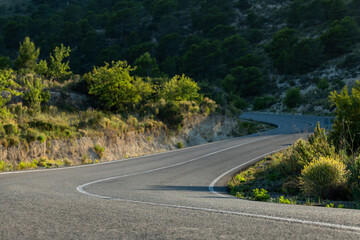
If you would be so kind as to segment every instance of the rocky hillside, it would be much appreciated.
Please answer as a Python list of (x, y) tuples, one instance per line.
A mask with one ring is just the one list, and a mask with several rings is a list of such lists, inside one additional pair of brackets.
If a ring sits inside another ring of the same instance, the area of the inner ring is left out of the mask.
[(216, 141), (222, 140), (236, 136), (244, 135), (258, 131), (262, 131), (270, 127), (261, 123), (241, 122), (237, 119), (223, 116), (213, 116), (209, 117), (199, 116), (188, 119), (183, 129), (176, 132), (168, 132), (163, 130), (148, 132), (130, 131), (120, 136), (108, 134), (101, 136), (75, 138), (64, 140), (35, 141), (29, 144), (22, 142), (17, 146), (9, 147), (0, 146), (0, 171), (13, 170), (27, 168), (35, 168), (39, 166), (48, 167), (56, 167), (64, 165), (77, 165), (108, 161), (143, 155), (186, 147)]

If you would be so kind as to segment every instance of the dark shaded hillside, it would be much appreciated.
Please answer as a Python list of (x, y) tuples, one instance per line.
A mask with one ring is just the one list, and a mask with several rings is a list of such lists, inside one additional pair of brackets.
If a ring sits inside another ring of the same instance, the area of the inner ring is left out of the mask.
[[(40, 59), (46, 59), (54, 48), (62, 43), (71, 48), (70, 67), (74, 73), (82, 74), (91, 70), (95, 66), (99, 66), (111, 61), (126, 60), (131, 64), (139, 67), (137, 75), (155, 77), (184, 73), (204, 85), (203, 90), (213, 97), (222, 104), (226, 98), (238, 107), (243, 108), (247, 106), (242, 98), (250, 99), (265, 94), (276, 95), (284, 90), (278, 89), (279, 81), (290, 82), (285, 87), (293, 85), (289, 79), (299, 84), (297, 75), (302, 75), (328, 67), (327, 62), (356, 51), (356, 44), (360, 38), (359, 24), (360, 0), (313, 0), (273, 1), (259, 0), (254, 1), (242, 0), (208, 0), (204, 1), (186, 0), (138, 0), (134, 1), (116, 0), (33, 0), (29, 3), (7, 7), (0, 7), (1, 12), (0, 51), (3, 56), (10, 56), (10, 62), (3, 57), (0, 66), (11, 65), (17, 54), (19, 44), (27, 35), (41, 48)], [(339, 69), (354, 69), (360, 61), (356, 54), (350, 54), (347, 58), (336, 61)], [(310, 76), (304, 83), (319, 82), (317, 74)], [(150, 53), (150, 58), (142, 56), (146, 52)]]

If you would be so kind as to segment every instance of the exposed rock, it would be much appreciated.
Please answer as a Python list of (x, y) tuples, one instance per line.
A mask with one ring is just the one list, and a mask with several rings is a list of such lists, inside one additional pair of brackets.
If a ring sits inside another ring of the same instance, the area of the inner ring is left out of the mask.
[(84, 137), (78, 139), (58, 140), (53, 140), (42, 143), (38, 141), (34, 142), (29, 145), (22, 143), (19, 146), (6, 148), (0, 145), (0, 159), (7, 162), (18, 163), (21, 161), (29, 161), (43, 157), (50, 159), (60, 159), (69, 158), (76, 164), (81, 164), (81, 161), (84, 156), (94, 160), (100, 157), (92, 150), (96, 144), (103, 146), (105, 150), (103, 159), (100, 161), (108, 161), (130, 157), (132, 157), (175, 149), (180, 141), (185, 146), (190, 146), (226, 139), (232, 137), (238, 133), (236, 132), (238, 123), (236, 119), (222, 116), (212, 116), (210, 117), (200, 117), (194, 118), (188, 121), (183, 129), (178, 135), (171, 132), (160, 132), (151, 134), (144, 132), (128, 132), (120, 136)]

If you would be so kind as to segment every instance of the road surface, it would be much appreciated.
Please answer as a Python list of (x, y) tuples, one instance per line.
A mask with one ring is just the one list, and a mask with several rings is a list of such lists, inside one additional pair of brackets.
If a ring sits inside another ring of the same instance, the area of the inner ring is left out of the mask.
[(265, 155), (288, 146), (300, 137), (304, 137), (313, 130), (316, 121), (327, 123), (328, 119), (318, 117), (284, 116), (265, 114), (244, 113), (241, 117), (274, 123), (278, 125), (277, 129), (267, 132), (154, 155), (116, 161), (110, 163), (46, 170), (38, 170), (10, 173), (0, 173), (0, 239), (360, 239), (360, 210), (354, 210), (278, 204), (237, 199), (226, 194), (225, 188), (228, 177), (242, 166), (252, 163)]

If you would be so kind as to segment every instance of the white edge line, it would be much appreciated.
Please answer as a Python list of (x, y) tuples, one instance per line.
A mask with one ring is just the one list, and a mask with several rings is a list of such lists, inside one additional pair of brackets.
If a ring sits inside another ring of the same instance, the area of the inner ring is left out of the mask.
[[(181, 163), (171, 165), (164, 167), (136, 173), (102, 179), (83, 184), (77, 187), (77, 191), (83, 194), (93, 197), (110, 200), (114, 200), (118, 201), (149, 205), (154, 206), (159, 206), (175, 208), (191, 210), (195, 210), (211, 212), (227, 214), (249, 217), (259, 218), (277, 221), (302, 224), (313, 225), (320, 227), (325, 227), (335, 229), (339, 229), (355, 231), (360, 231), (360, 227), (329, 223), (298, 219), (294, 218), (289, 218), (272, 216), (266, 215), (254, 214), (242, 212), (231, 211), (216, 209), (196, 207), (179, 205), (168, 204), (131, 200), (127, 199), (115, 198), (93, 194), (88, 192), (83, 189), (85, 187), (93, 184), (115, 179), (131, 176), (143, 174), (161, 170), (181, 165), (198, 160), (205, 157), (221, 152), (243, 145), (244, 145), (269, 138), (270, 137), (266, 137), (258, 140), (241, 144), (204, 155)], [(208, 188), (210, 192), (228, 198), (231, 196), (224, 195), (219, 193), (214, 190), (214, 186), (216, 183), (218, 181), (227, 174), (240, 168), (243, 166), (262, 158), (268, 155), (276, 152), (286, 148), (285, 147), (267, 153), (252, 159), (229, 170), (218, 177), (210, 184)]]
[(265, 219), (269, 220), (300, 224), (313, 225), (320, 227), (325, 227), (334, 229), (338, 229), (356, 231), (356, 232), (360, 231), (360, 227), (344, 225), (340, 224), (336, 224), (306, 220), (291, 218), (280, 217), (265, 215), (255, 214), (240, 212), (231, 211), (216, 209), (196, 207), (179, 205), (168, 204), (160, 203), (147, 202), (132, 200), (117, 198), (113, 198), (109, 197), (90, 194), (92, 196), (104, 199), (111, 200), (126, 202), (132, 203), (149, 205), (154, 206), (158, 206), (181, 209), (192, 210), (204, 211), (218, 213), (235, 215), (249, 217)]
[(85, 187), (94, 184), (111, 180), (127, 177), (139, 175), (153, 172), (170, 168), (182, 165), (199, 160), (212, 155), (232, 149), (245, 145), (249, 144), (263, 140), (270, 138), (271, 138), (271, 136), (267, 136), (262, 138), (235, 145), (230, 147), (213, 152), (194, 158), (186, 161), (166, 166), (158, 168), (148, 170), (140, 172), (137, 172), (129, 174), (117, 176), (101, 179), (86, 183), (81, 185), (76, 188), (78, 191), (84, 194), (92, 196), (99, 196), (86, 192), (83, 188)]
[[(96, 163), (94, 164), (76, 166), (66, 167), (43, 169), (19, 171), (0, 172), (0, 175), (24, 174), (52, 171), (60, 171), (73, 169), (80, 168), (93, 167), (101, 165), (114, 164), (119, 162), (123, 162), (133, 160), (141, 159), (143, 158), (156, 156), (164, 154), (171, 153), (179, 151), (184, 151), (188, 149), (198, 148), (204, 146), (230, 141), (236, 139), (249, 137), (254, 136), (261, 136), (261, 134), (267, 134), (277, 130), (283, 127), (279, 124), (269, 123), (277, 126), (276, 128), (268, 131), (242, 136), (226, 139), (214, 142), (201, 144), (184, 148), (185, 149), (176, 149), (168, 151), (161, 152), (143, 155), (144, 156), (139, 156), (130, 158), (115, 160), (107, 162)], [(310, 123), (313, 127), (315, 125), (314, 123), (306, 120), (298, 120), (306, 122)], [(243, 118), (241, 119), (246, 119), (248, 120), (251, 118)]]
[(259, 160), (264, 157), (270, 154), (272, 154), (279, 151), (284, 149), (288, 147), (284, 147), (267, 153), (252, 159), (233, 168), (232, 168), (219, 176), (211, 182), (208, 188), (210, 192), (220, 196), (228, 197), (229, 196), (225, 195), (219, 193), (214, 190), (214, 185), (222, 178), (229, 173), (241, 168), (242, 167), (247, 165), (251, 163), (257, 161), (255, 160)]

